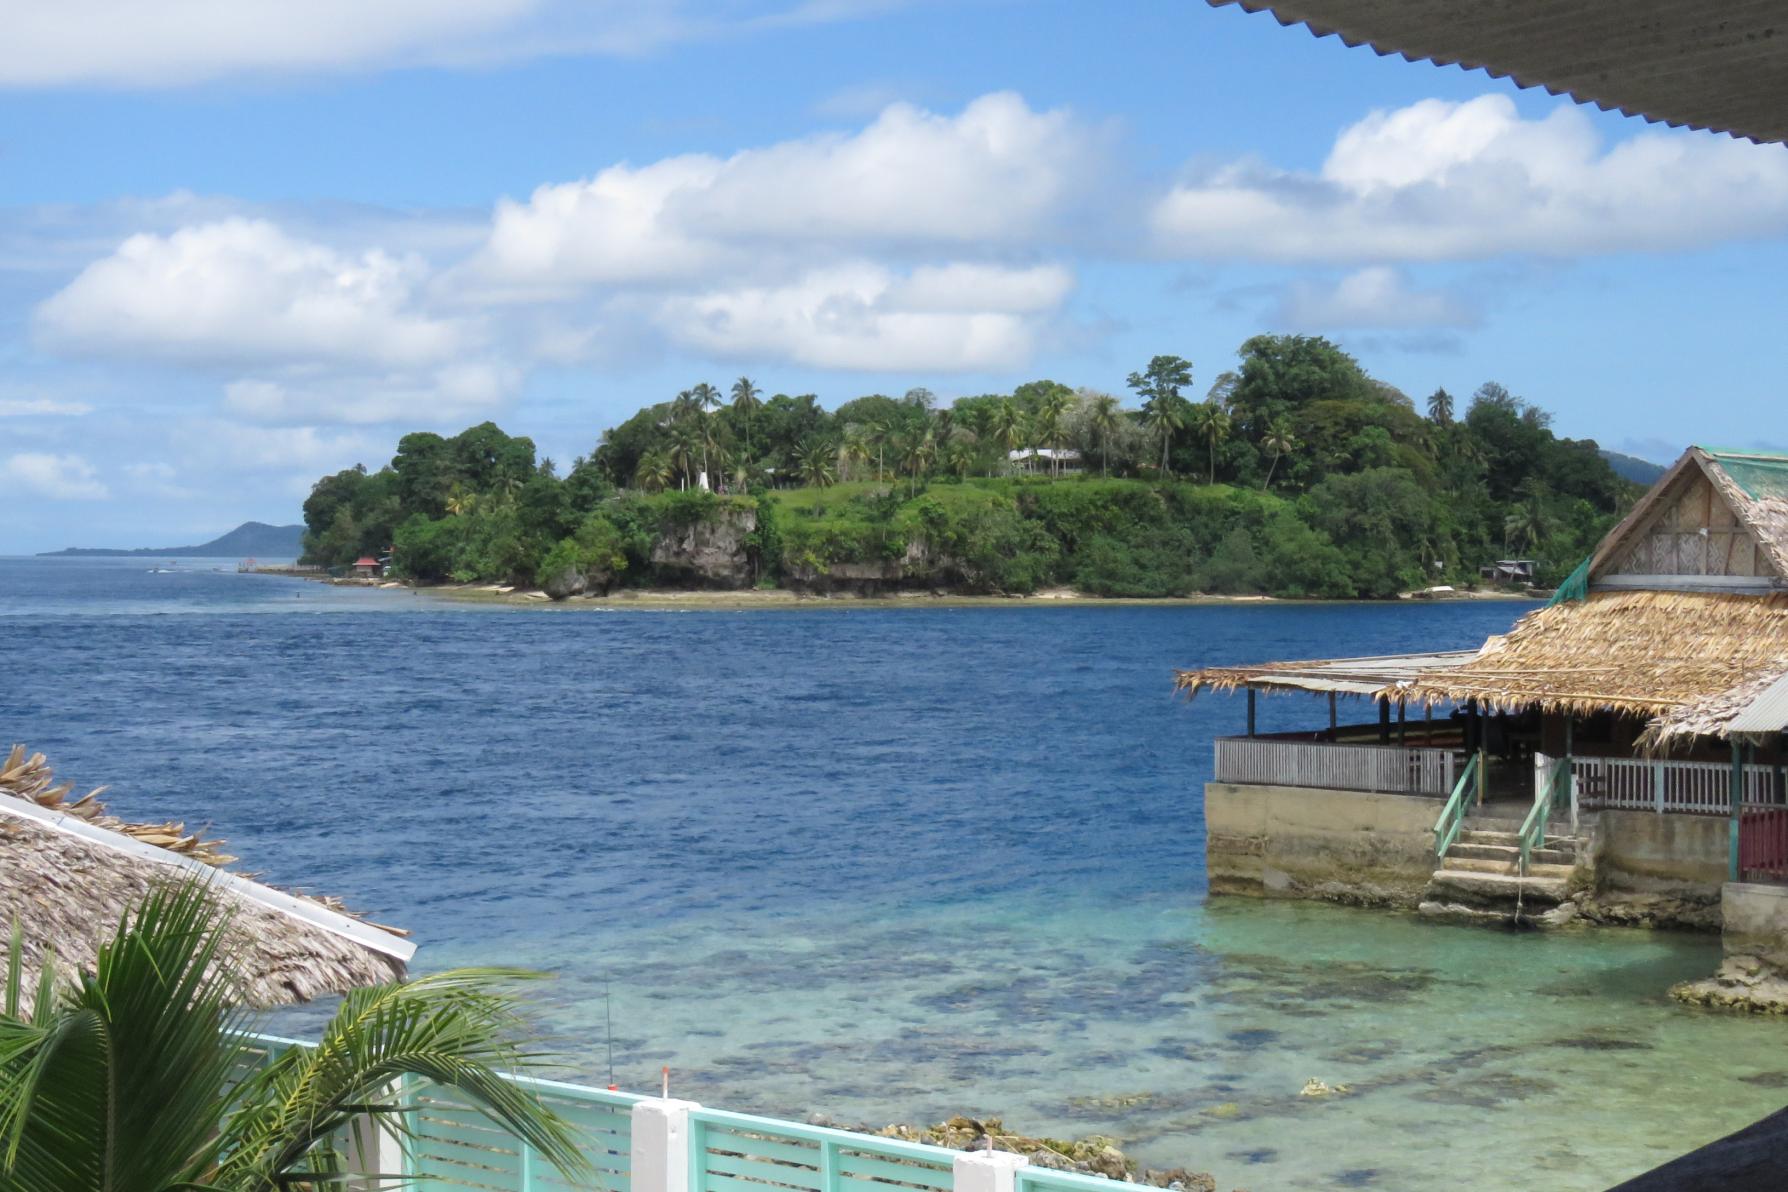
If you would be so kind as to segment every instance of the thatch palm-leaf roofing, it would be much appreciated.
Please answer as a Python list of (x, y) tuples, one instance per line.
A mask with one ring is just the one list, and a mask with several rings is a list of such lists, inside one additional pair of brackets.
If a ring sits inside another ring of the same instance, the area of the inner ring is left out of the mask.
[(1758, 142), (1788, 141), (1788, 14), (1781, 0), (1723, 0), (1719, 3), (1686, 3), (1681, 0), (1535, 0), (1465, 3), (1454, 0), (1207, 0), (1215, 8), (1237, 3), (1248, 12), (1269, 12), (1283, 25), (1303, 24), (1317, 37), (1336, 35), (1349, 46), (1367, 45), (1380, 54), (1486, 71), (1489, 75), (1651, 121), (1727, 133)]
[(218, 867), (229, 860), (217, 846), (177, 824), (127, 824), (108, 814), (93, 794), (70, 801), (68, 784), (56, 785), (43, 756), (15, 746), (0, 768), (0, 935), (21, 926), (27, 972), (35, 973), (51, 951), (60, 969), (91, 969), (98, 945), (158, 883), (203, 879), (232, 913), (229, 948), (242, 983), (241, 1000), (258, 1007), (287, 1004), (399, 978), (415, 948), (401, 933), (356, 919), (333, 901), (283, 892)]
[(1216, 667), (1178, 672), (1175, 687), (1191, 695), (1205, 689), (1304, 690), (1366, 695), (1418, 706), (1470, 703), (1489, 711), (1537, 711), (1579, 715), (1612, 711), (1645, 718), (1647, 747), (1662, 747), (1695, 736), (1764, 738), (1788, 729), (1788, 455), (1691, 447), (1603, 540), (1555, 602), (1522, 618), (1507, 635), (1492, 637), (1478, 651)]

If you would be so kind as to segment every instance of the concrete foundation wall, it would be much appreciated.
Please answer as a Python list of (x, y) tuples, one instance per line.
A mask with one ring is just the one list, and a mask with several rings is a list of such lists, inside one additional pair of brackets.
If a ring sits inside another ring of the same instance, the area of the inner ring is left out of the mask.
[(1730, 822), (1723, 817), (1610, 810), (1601, 812), (1597, 828), (1595, 869), (1599, 888), (1604, 891), (1663, 894), (1717, 903), (1730, 870)]
[(1753, 956), (1779, 970), (1788, 970), (1788, 887), (1748, 883), (1728, 883), (1721, 889), (1723, 953), (1728, 956)]
[(1309, 898), (1363, 905), (1416, 907), (1435, 867), (1433, 825), (1443, 802), (1409, 796), (1308, 788), (1210, 783), (1205, 788), (1207, 866), (1211, 893), (1268, 897)]

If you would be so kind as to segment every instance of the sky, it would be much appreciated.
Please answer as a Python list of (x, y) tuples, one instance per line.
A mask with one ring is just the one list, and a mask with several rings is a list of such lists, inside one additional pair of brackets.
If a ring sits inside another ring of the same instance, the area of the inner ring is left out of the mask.
[(494, 421), (563, 464), (594, 449), (604, 428), (701, 380), (841, 401), (924, 386), (947, 400), (1045, 377), (1126, 396), (1124, 377), (1161, 352), (1192, 360), (1198, 398), (1254, 333), (1323, 334), (1418, 401), (1439, 385), (1463, 396), (1490, 379), (1553, 413), (1557, 431), (1667, 463), (1689, 442), (1788, 447), (1778, 390), (1788, 356), (1777, 300), (1788, 257), (1788, 149), (1649, 125), (1461, 70), (1409, 63), (1193, 0), (1134, 0), (1118, 6), (1007, 0), (312, 0), (0, 1), (0, 552), (201, 542), (245, 520), (295, 522), (312, 481), (344, 466), (381, 467), (404, 432)]

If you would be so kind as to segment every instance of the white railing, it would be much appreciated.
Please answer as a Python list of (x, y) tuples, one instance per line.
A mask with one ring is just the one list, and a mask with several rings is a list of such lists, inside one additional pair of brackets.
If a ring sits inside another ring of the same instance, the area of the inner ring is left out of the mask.
[(1340, 744), (1322, 742), (1240, 737), (1216, 739), (1214, 780), (1229, 783), (1307, 787), (1356, 791), (1446, 796), (1453, 786), (1457, 758), (1453, 750), (1397, 746)]
[[(1731, 810), (1731, 765), (1718, 763), (1609, 757), (1574, 757), (1573, 770), (1580, 805), (1586, 809), (1624, 809), (1728, 815)], [(1744, 768), (1744, 803), (1762, 805), (1782, 805), (1784, 792), (1776, 772), (1771, 766), (1749, 765)]]

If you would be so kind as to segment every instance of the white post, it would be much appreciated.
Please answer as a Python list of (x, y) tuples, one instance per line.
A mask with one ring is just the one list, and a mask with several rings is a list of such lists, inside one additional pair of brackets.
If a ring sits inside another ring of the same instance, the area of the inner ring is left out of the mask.
[(631, 1110), (631, 1181), (634, 1192), (690, 1192), (689, 1112), (701, 1108), (697, 1103), (673, 1099), (649, 1098), (636, 1103)]
[[(349, 1184), (357, 1192), (383, 1192), (409, 1186), (404, 1143), (397, 1130), (381, 1118), (370, 1115), (358, 1115), (349, 1123), (344, 1159), (347, 1172), (364, 1177)], [(385, 1088), (382, 1099), (399, 1106), (403, 1104), (404, 1082), (401, 1078)]]
[(1579, 801), (1575, 762), (1572, 756), (1568, 755), (1562, 762), (1567, 767), (1566, 780), (1568, 786), (1570, 803), (1570, 817), (1572, 836), (1578, 835), (1579, 829)]
[(956, 1155), (953, 1164), (953, 1192), (1015, 1192), (1017, 1170), (1028, 1165), (1028, 1158), (1014, 1153), (988, 1150), (965, 1152)]
[(1536, 750), (1533, 756), (1534, 773), (1533, 780), (1533, 800), (1537, 802), (1546, 789), (1551, 775), (1551, 760), (1544, 754)]

